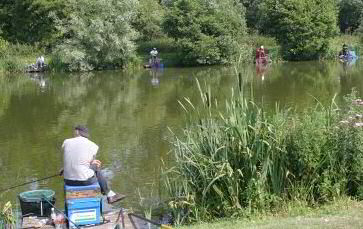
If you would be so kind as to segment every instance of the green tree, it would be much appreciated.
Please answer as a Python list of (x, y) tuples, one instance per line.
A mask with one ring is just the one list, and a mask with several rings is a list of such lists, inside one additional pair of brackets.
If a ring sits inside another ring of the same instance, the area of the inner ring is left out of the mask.
[(169, 7), (167, 11), (163, 25), (165, 31), (168, 35), (176, 40), (178, 46), (181, 51), (181, 58), (184, 64), (190, 65), (203, 64), (214, 64), (227, 63), (231, 61), (231, 57), (238, 52), (238, 44), (237, 39), (245, 34), (246, 28), (244, 16), (245, 14), (243, 5), (238, 0), (227, 0), (221, 1), (213, 0), (209, 1), (203, 0), (177, 0), (168, 3)]
[(337, 24), (337, 8), (335, 0), (266, 0), (260, 5), (264, 16), (263, 21), (262, 31), (267, 34), (274, 36), (278, 41), (282, 47), (283, 54), (286, 59), (293, 60), (307, 60), (316, 59), (325, 54), (328, 48), (329, 39), (338, 33)]
[(163, 36), (163, 32), (161, 26), (164, 14), (164, 8), (160, 5), (158, 0), (142, 0), (139, 4), (137, 15), (135, 19), (132, 24), (135, 28), (140, 34), (140, 40), (148, 41), (159, 38)]
[(137, 34), (131, 26), (131, 22), (135, 16), (135, 12), (138, 2), (137, 0), (125, 0), (121, 1), (115, 0), (66, 0), (67, 13), (67, 17), (60, 19), (53, 15), (57, 23), (57, 29), (59, 33), (59, 41), (54, 49), (55, 58), (52, 66), (60, 66), (71, 71), (86, 71), (94, 69), (102, 69), (124, 67), (133, 56), (135, 47), (133, 40), (137, 39)]
[(8, 41), (24, 43), (36, 43), (34, 42), (48, 43), (51, 39), (54, 32), (53, 20), (48, 15), (50, 11), (57, 12), (57, 14), (61, 13), (61, 9), (63, 8), (63, 0), (2, 0), (0, 3), (0, 27), (1, 35)]
[(340, 29), (342, 33), (348, 32), (352, 33), (353, 32), (359, 27), (363, 9), (363, 1), (361, 0), (341, 0), (339, 3), (339, 23)]
[(241, 1), (246, 9), (246, 23), (248, 28), (254, 30), (258, 29), (258, 25), (260, 24), (259, 19), (260, 21), (260, 17), (259, 4), (264, 0), (241, 0)]

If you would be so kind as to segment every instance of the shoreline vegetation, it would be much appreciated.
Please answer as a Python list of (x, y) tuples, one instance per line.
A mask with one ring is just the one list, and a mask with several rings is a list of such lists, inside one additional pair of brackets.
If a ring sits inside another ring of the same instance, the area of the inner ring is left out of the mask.
[[(40, 48), (36, 46), (21, 44), (12, 44), (0, 38), (0, 73), (19, 73), (24, 72), (27, 66), (35, 63), (37, 57), (45, 54), (46, 60), (49, 67), (48, 71), (63, 72), (68, 70), (57, 65), (56, 58), (51, 53), (47, 53), (44, 48)], [(161, 59), (166, 67), (179, 67), (184, 66), (180, 58), (180, 54), (175, 48), (173, 39), (166, 38), (153, 41), (146, 41), (137, 43), (136, 54), (135, 58), (129, 63), (127, 68), (141, 68), (144, 63), (147, 63), (149, 56), (148, 54), (151, 47), (156, 47), (159, 51)], [(254, 64), (255, 48), (260, 44), (265, 44), (266, 50), (268, 50), (268, 54), (273, 63), (285, 62), (280, 52), (281, 48), (276, 42), (274, 38), (257, 35), (248, 35), (244, 37), (246, 43), (240, 44), (247, 50), (239, 55), (242, 55), (237, 62)], [(360, 37), (352, 35), (341, 35), (331, 40), (328, 51), (325, 57), (321, 57), (321, 60), (329, 61), (337, 59), (337, 53), (340, 51), (342, 42), (348, 44), (359, 55), (361, 47)]]
[(307, 208), (318, 208), (345, 197), (359, 201), (363, 200), (363, 149), (361, 143), (363, 139), (362, 100), (358, 99), (354, 90), (338, 106), (333, 97), (330, 105), (325, 106), (318, 101), (315, 106), (298, 113), (291, 109), (280, 109), (277, 105), (275, 112), (269, 113), (252, 101), (245, 100), (241, 88), (232, 89), (232, 96), (224, 104), (212, 100), (213, 96), (210, 89), (206, 84), (203, 88), (197, 80), (203, 106), (195, 107), (188, 98), (179, 102), (186, 113), (188, 123), (181, 136), (173, 135), (172, 155), (175, 159), (175, 165), (170, 168), (165, 168), (163, 178), (169, 201), (168, 206), (177, 225), (190, 224), (226, 218), (244, 218), (262, 214), (268, 215), (280, 212), (296, 202)]
[(50, 71), (66, 71), (70, 72), (117, 69), (140, 67), (149, 59), (149, 52), (154, 47), (159, 50), (160, 56), (166, 66), (231, 65), (237, 61), (248, 63), (254, 62), (256, 48), (263, 45), (268, 51), (269, 57), (273, 62), (288, 61), (328, 60), (335, 59), (345, 43), (359, 55), (363, 37), (363, 25), (361, 26), (363, 6), (359, 1), (313, 0), (302, 0), (281, 1), (277, 6), (275, 0), (230, 0), (209, 2), (202, 0), (124, 0), (120, 1), (74, 0), (61, 0), (57, 1), (41, 0), (19, 1), (12, 0), (0, 4), (0, 72), (22, 72), (27, 64), (34, 63), (38, 56), (44, 55)]

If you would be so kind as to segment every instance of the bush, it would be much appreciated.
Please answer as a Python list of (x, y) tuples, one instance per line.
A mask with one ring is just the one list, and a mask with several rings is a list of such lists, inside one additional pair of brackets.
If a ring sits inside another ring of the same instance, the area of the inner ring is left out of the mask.
[(264, 33), (275, 37), (281, 46), (284, 58), (290, 60), (308, 60), (317, 59), (322, 56), (327, 52), (330, 38), (334, 37), (338, 33), (337, 24), (337, 9), (335, 0), (285, 0), (281, 1), (271, 0), (266, 0), (259, 6), (264, 15), (262, 29)]
[(199, 0), (195, 1), (189, 0), (176, 0), (168, 8), (163, 25), (164, 30), (168, 35), (176, 40), (179, 50), (181, 50), (180, 57), (185, 65), (205, 65), (230, 63), (234, 55), (239, 53), (238, 43), (236, 39), (246, 33), (246, 28), (244, 16), (244, 9), (242, 4), (235, 0), (217, 1), (207, 1)]
[(53, 13), (57, 26), (57, 28), (60, 34), (58, 42), (53, 50), (54, 56), (63, 67), (64, 65), (68, 71), (88, 71), (94, 69), (101, 69), (118, 68), (126, 66), (129, 60), (133, 58), (135, 47), (133, 42), (136, 38), (137, 34), (131, 26), (131, 20), (134, 18), (137, 1), (133, 0), (122, 1), (90, 0), (67, 0), (66, 5), (70, 13), (63, 19), (58, 19)]
[(9, 43), (0, 37), (0, 59), (2, 59), (6, 57), (7, 55), (8, 57), (9, 52), (8, 54), (9, 48)]
[(256, 51), (256, 49), (262, 45), (265, 47), (265, 51), (268, 55), (270, 60), (277, 62), (282, 60), (281, 52), (280, 47), (276, 41), (276, 39), (272, 37), (257, 35), (252, 34), (246, 36), (242, 38), (240, 42), (241, 44), (245, 44), (246, 47), (239, 50), (249, 51), (245, 54), (244, 55), (248, 56), (248, 62), (252, 62), (254, 63)]
[(340, 31), (343, 33), (348, 33), (352, 34), (359, 27), (362, 15), (363, 7), (363, 2), (360, 0), (341, 0), (339, 3), (339, 21)]
[(333, 99), (330, 106), (324, 107), (320, 104), (300, 114), (293, 113), (289, 110), (276, 110), (276, 113), (270, 115), (252, 102), (245, 101), (242, 94), (232, 96), (223, 109), (211, 102), (210, 89), (204, 91), (200, 89), (204, 108), (197, 109), (187, 98), (182, 106), (195, 121), (183, 131), (184, 135), (181, 139), (176, 135), (173, 144), (173, 153), (176, 159), (176, 164), (165, 173), (165, 184), (172, 198), (169, 205), (178, 223), (189, 222), (237, 215), (272, 211), (291, 200), (306, 202), (313, 206), (346, 195), (361, 198), (363, 188), (363, 149), (361, 143), (363, 139), (363, 129), (354, 127), (360, 120), (350, 117), (363, 113), (363, 106), (355, 102), (354, 94), (346, 100), (345, 105), (339, 110)]
[(164, 35), (161, 27), (162, 23), (162, 20), (164, 16), (164, 9), (157, 0), (143, 0), (145, 1), (140, 1), (135, 20), (134, 19), (132, 23), (135, 28), (140, 34), (139, 40), (146, 41), (151, 41), (155, 39), (161, 39)]
[(164, 38), (160, 39), (157, 39), (149, 41), (140, 41), (137, 43), (138, 47), (137, 48), (137, 52), (140, 54), (149, 55), (151, 49), (155, 47), (161, 54), (164, 53), (169, 53), (178, 52), (178, 50), (176, 50), (175, 40), (172, 38)]
[(342, 46), (343, 44), (347, 44), (349, 48), (350, 48), (355, 51), (357, 56), (360, 56), (360, 52), (362, 45), (360, 42), (359, 36), (343, 35), (342, 35), (332, 39), (329, 43), (329, 48), (325, 56), (322, 56), (322, 58), (329, 59), (335, 59), (338, 57), (338, 53), (342, 50)]
[(36, 46), (27, 45), (21, 44), (13, 44), (6, 41), (0, 38), (0, 71), (5, 72), (23, 72), (26, 66), (30, 64), (31, 62), (35, 63), (36, 57), (42, 55), (44, 55), (44, 51)]

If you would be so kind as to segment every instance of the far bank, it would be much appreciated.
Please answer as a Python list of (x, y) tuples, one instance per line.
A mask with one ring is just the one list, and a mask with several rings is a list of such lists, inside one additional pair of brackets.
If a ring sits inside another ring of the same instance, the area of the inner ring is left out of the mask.
[[(7, 73), (24, 72), (29, 65), (35, 64), (37, 57), (41, 56), (45, 56), (45, 62), (48, 66), (48, 71), (56, 72), (79, 71), (75, 68), (72, 70), (65, 65), (59, 64), (59, 58), (52, 52), (43, 47), (35, 45), (17, 44), (13, 44), (0, 39), (0, 73)], [(150, 51), (154, 48), (158, 49), (159, 56), (164, 67), (202, 66), (211, 64), (202, 63), (186, 64), (182, 62), (185, 54), (184, 52), (176, 47), (174, 39), (168, 38), (151, 41), (142, 41), (136, 43), (136, 47), (134, 58), (129, 59), (127, 63), (123, 68), (141, 68), (150, 61)], [(281, 52), (281, 48), (274, 38), (256, 35), (249, 35), (240, 39), (240, 50), (237, 56), (235, 56), (232, 64), (249, 63), (254, 63), (255, 59), (256, 49), (262, 45), (264, 46), (271, 62), (276, 63), (285, 61)], [(319, 57), (320, 60), (336, 60), (339, 52), (342, 48), (342, 44), (346, 44), (359, 55), (362, 46), (358, 36), (343, 35), (332, 39), (327, 53)], [(105, 67), (107, 69), (120, 69), (121, 63), (115, 63)], [(95, 70), (102, 70), (100, 69), (92, 69)]]

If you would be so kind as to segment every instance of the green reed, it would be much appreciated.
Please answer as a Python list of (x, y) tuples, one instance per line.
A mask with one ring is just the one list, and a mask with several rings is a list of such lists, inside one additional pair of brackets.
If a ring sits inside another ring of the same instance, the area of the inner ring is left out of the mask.
[(0, 37), (0, 73), (5, 73), (24, 72), (26, 67), (31, 64), (35, 64), (37, 57), (41, 55), (45, 56), (47, 58), (44, 53), (45, 53), (44, 48), (33, 45), (20, 44), (16, 43), (15, 44), (7, 42)]
[(11, 202), (7, 202), (3, 207), (1, 211), (0, 212), (0, 228), (11, 229), (16, 228), (15, 226), (16, 222), (15, 220), (15, 216), (12, 209), (12, 205)]
[[(197, 107), (188, 99), (179, 102), (191, 121), (181, 137), (174, 134), (172, 151), (176, 160), (175, 165), (164, 172), (165, 186), (172, 198), (169, 205), (177, 223), (183, 223), (217, 218), (238, 216), (264, 212), (270, 212), (283, 207), (290, 201), (302, 201), (314, 206), (344, 195), (363, 198), (363, 173), (361, 169), (363, 165), (362, 129), (353, 127), (358, 120), (349, 117), (363, 111), (360, 105), (353, 104), (354, 95), (346, 99), (345, 109), (339, 109), (333, 99), (330, 106), (325, 107), (318, 102), (316, 106), (308, 109), (302, 114), (297, 114), (291, 109), (277, 109), (271, 115), (252, 101), (247, 101), (241, 93), (232, 91), (231, 98), (222, 106), (217, 101), (213, 101), (210, 89), (206, 85), (203, 90), (198, 81), (197, 83), (201, 95), (202, 107)], [(347, 124), (339, 122), (345, 119), (349, 120)]]

